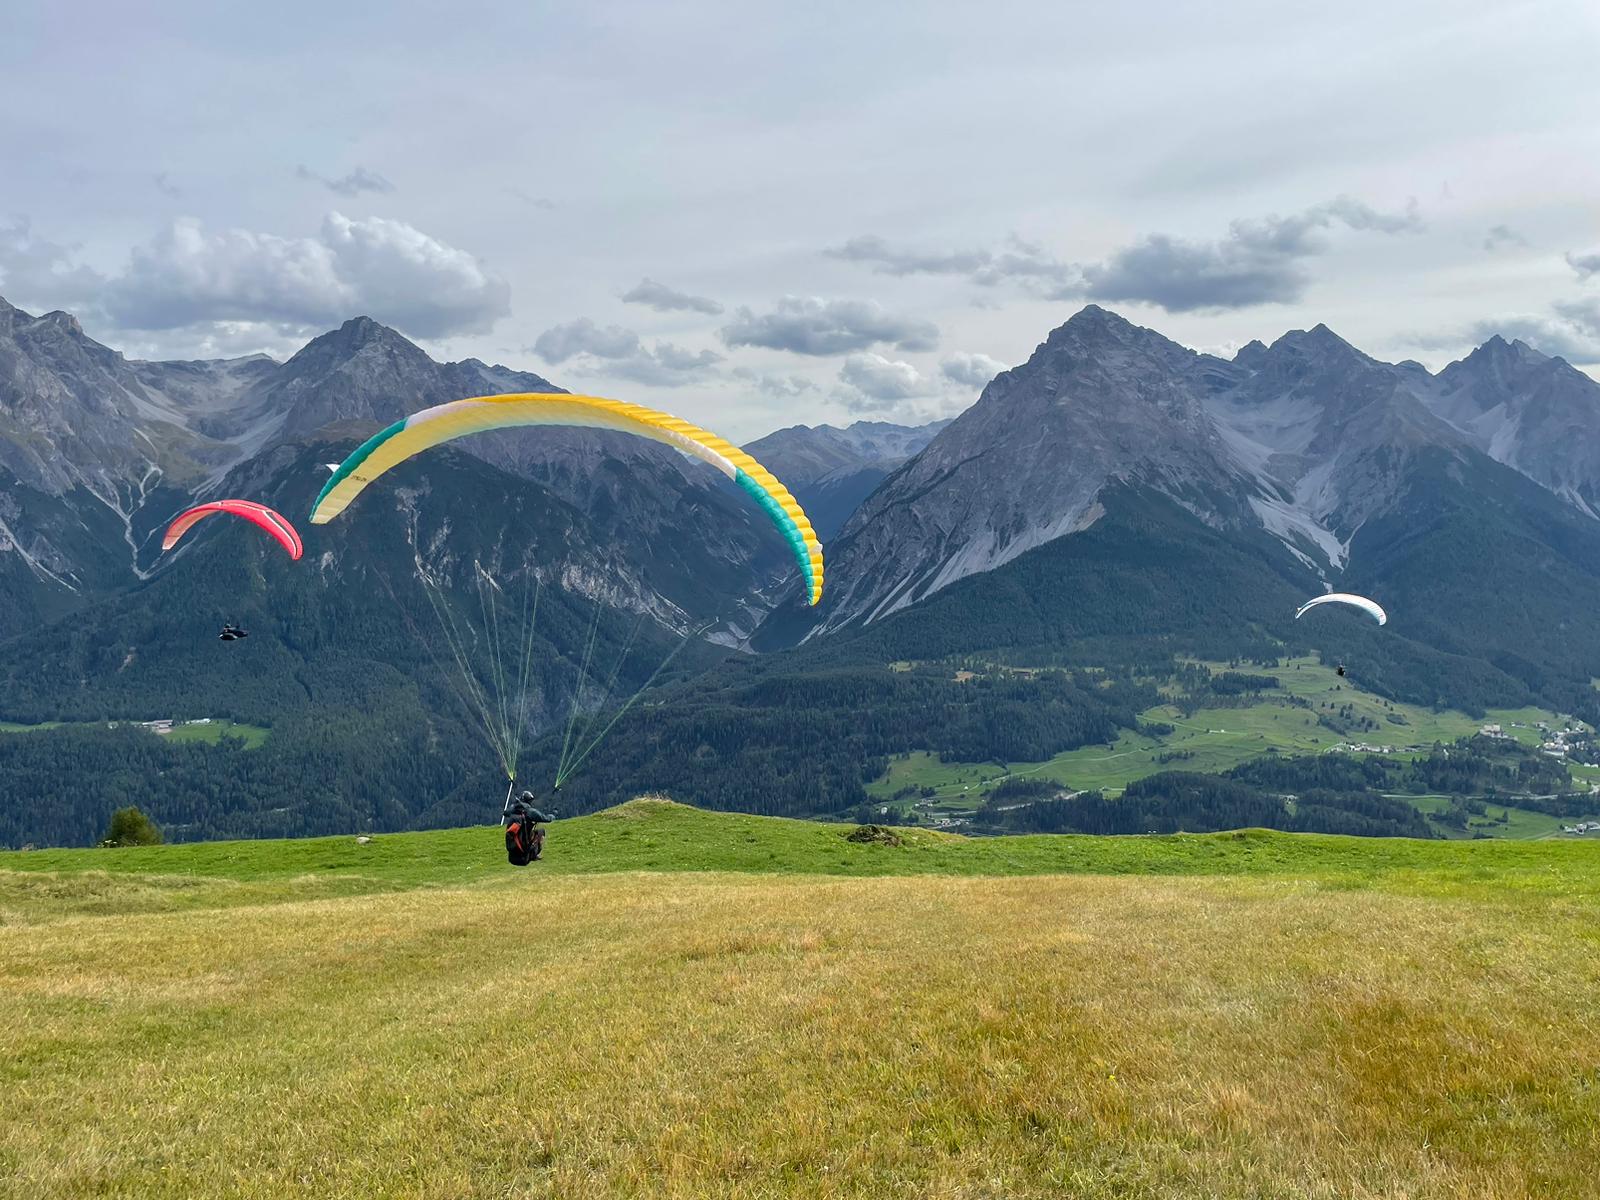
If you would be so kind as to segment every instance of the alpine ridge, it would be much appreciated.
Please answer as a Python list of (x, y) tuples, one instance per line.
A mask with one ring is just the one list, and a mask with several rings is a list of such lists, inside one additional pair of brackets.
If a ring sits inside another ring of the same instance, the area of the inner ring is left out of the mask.
[(1562, 361), (1496, 339), (1435, 376), (1416, 363), (1387, 364), (1364, 354), (1322, 325), (1245, 346), (1230, 360), (1195, 352), (1092, 304), (1054, 331), (1025, 364), (997, 376), (974, 406), (950, 423), (860, 506), (831, 545), (833, 592), (807, 636), (870, 623), (926, 599), (960, 579), (993, 570), (1044, 544), (1085, 530), (1102, 518), (1107, 490), (1130, 486), (1163, 496), (1211, 527), (1245, 539), (1266, 535), (1320, 587), (1362, 572), (1354, 556), (1362, 529), (1411, 505), (1429, 503), (1414, 487), (1420, 472), (1482, 477), (1489, 491), (1506, 492), (1495, 467), (1509, 467), (1544, 490), (1525, 495), (1541, 522), (1594, 521), (1600, 466), (1600, 385)]
[[(158, 531), (183, 506), (223, 494), (231, 474), (268, 481), (279, 448), (328, 439), (353, 442), (421, 408), (473, 395), (564, 390), (537, 375), (479, 361), (439, 363), (396, 331), (362, 316), (312, 340), (282, 364), (263, 355), (220, 361), (150, 362), (131, 360), (90, 338), (66, 312), (34, 317), (0, 300), (0, 601), (0, 640), (142, 581), (160, 569)], [(720, 616), (714, 636), (737, 645), (753, 630), (787, 572), (786, 557), (741, 496), (664, 447), (600, 431), (556, 430), (534, 437), (492, 433), (462, 440), (460, 449), (536, 484), (587, 512), (599, 538), (634, 550), (626, 580), (607, 588), (575, 566), (569, 569), (570, 584), (598, 597), (603, 591), (678, 631)]]

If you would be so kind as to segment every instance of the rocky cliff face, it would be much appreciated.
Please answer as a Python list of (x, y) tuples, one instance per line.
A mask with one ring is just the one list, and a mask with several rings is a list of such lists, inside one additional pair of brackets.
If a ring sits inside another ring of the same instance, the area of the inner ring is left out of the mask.
[(1214, 522), (1238, 521), (1246, 510), (1241, 478), (1222, 437), (1193, 387), (1201, 356), (1092, 305), (1055, 331), (1024, 365), (998, 375), (978, 400), (867, 500), (836, 541), (830, 575), (833, 595), (825, 627), (879, 617), (907, 606), (960, 578), (992, 569), (1046, 542), (1084, 528), (1096, 521), (1098, 493), (1113, 481), (1137, 479), (1169, 491)]
[[(158, 530), (188, 502), (210, 495), (258, 459), (268, 474), (276, 448), (331, 436), (353, 440), (425, 407), (476, 394), (562, 390), (539, 376), (473, 360), (440, 364), (392, 329), (360, 317), (316, 339), (283, 364), (261, 356), (226, 361), (134, 362), (88, 337), (67, 313), (33, 316), (0, 302), (0, 598), (0, 639), (111, 590), (148, 577), (157, 566)], [(532, 482), (588, 513), (594, 536), (618, 548), (617, 561), (635, 565), (613, 591), (634, 607), (678, 628), (721, 615), (721, 637), (741, 642), (770, 603), (765, 596), (790, 570), (781, 540), (741, 496), (665, 447), (614, 434), (573, 429), (484, 435), (462, 440), (457, 448)]]
[(872, 621), (911, 605), (959, 579), (994, 569), (1035, 547), (1091, 526), (1102, 515), (1098, 500), (1110, 485), (1130, 483), (1173, 499), (1215, 529), (1272, 536), (1282, 550), (1327, 583), (1349, 569), (1352, 539), (1371, 522), (1419, 501), (1414, 478), (1425, 456), (1430, 473), (1456, 462), (1458, 475), (1484, 478), (1478, 462), (1485, 454), (1518, 470), (1592, 517), (1600, 462), (1600, 387), (1562, 362), (1494, 342), (1435, 377), (1415, 363), (1387, 364), (1364, 355), (1323, 326), (1244, 347), (1231, 361), (1196, 353), (1092, 305), (1055, 330), (1026, 363), (995, 378), (978, 401), (864, 502), (831, 547), (830, 596), (814, 633)]
[(1589, 515), (1600, 517), (1600, 384), (1560, 359), (1543, 355), (1520, 341), (1508, 342), (1497, 336), (1457, 363), (1453, 363), (1419, 390), (1434, 412), (1463, 432), (1479, 449), (1533, 479)]
[[(875, 423), (780, 430), (749, 447), (802, 499), (827, 544), (829, 591), (809, 634), (872, 621), (1099, 521), (1107, 488), (1128, 486), (1164, 495), (1215, 530), (1269, 543), (1317, 580), (1348, 577), (1356, 539), (1428, 494), (1417, 473), (1425, 456), (1430, 478), (1489, 479), (1483, 459), (1514, 469), (1587, 521), (1600, 514), (1600, 386), (1561, 360), (1497, 338), (1435, 376), (1414, 363), (1388, 364), (1365, 355), (1322, 326), (1247, 346), (1230, 360), (1199, 354), (1092, 305), (1052, 332), (1026, 363), (995, 378), (974, 406), (951, 423), (916, 428)], [(538, 375), (475, 361), (438, 363), (395, 331), (360, 317), (314, 340), (284, 364), (262, 356), (211, 362), (134, 362), (87, 337), (68, 313), (34, 316), (0, 304), (0, 638), (149, 575), (158, 565), (155, 534), (185, 502), (214, 493), (229, 473), (314, 438), (356, 439), (423, 407), (468, 395), (560, 389)], [(554, 429), (467, 438), (456, 448), (532, 482), (581, 511), (633, 571), (617, 594), (678, 628), (717, 615), (723, 640), (741, 644), (794, 580), (781, 543), (741, 495), (665, 448), (619, 435)]]

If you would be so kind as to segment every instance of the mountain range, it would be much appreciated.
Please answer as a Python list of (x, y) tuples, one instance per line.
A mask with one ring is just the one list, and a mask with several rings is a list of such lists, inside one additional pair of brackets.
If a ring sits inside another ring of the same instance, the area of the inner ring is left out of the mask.
[[(303, 831), (471, 819), (491, 764), (457, 749), (470, 724), (414, 627), (427, 621), (424, 575), (468, 599), (486, 567), (550, 601), (533, 651), (542, 688), (528, 715), (535, 759), (554, 761), (563, 713), (606, 706), (622, 694), (587, 683), (586, 637), (622, 687), (640, 687), (675, 640), (710, 623), (707, 640), (660, 679), (678, 699), (639, 706), (616, 725), (617, 752), (578, 804), (602, 803), (604, 787), (673, 786), (660, 764), (691, 772), (704, 802), (821, 812), (811, 766), (783, 731), (807, 727), (814, 705), (841, 706), (828, 728), (864, 729), (884, 665), (967, 656), (1122, 669), (1188, 654), (1225, 659), (1316, 649), (1347, 662), (1380, 695), (1464, 708), (1540, 702), (1584, 715), (1597, 708), (1600, 635), (1592, 604), (1600, 576), (1600, 385), (1561, 360), (1496, 337), (1441, 372), (1370, 358), (1322, 326), (1247, 345), (1230, 358), (1196, 352), (1094, 305), (1076, 313), (954, 420), (914, 428), (877, 422), (780, 429), (748, 447), (804, 504), (827, 543), (827, 594), (808, 609), (781, 541), (741, 494), (665, 449), (620, 435), (568, 430), (476, 436), (406, 464), (339, 523), (306, 530), (307, 560), (291, 572), (261, 541), (202, 527), (174, 554), (158, 556), (158, 530), (194, 498), (239, 494), (303, 514), (331, 463), (379, 427), (427, 405), (478, 393), (560, 389), (540, 376), (479, 362), (439, 363), (393, 330), (357, 317), (286, 360), (138, 363), (92, 341), (66, 313), (31, 316), (0, 301), (0, 720), (93, 720), (197, 712), (273, 727), (272, 751), (216, 765), (227, 785), (198, 784), (189, 834)], [(948, 729), (1029, 725), (1029, 752), (1069, 745), (1135, 719), (1079, 688), (1050, 732), (1013, 707), (963, 717)], [(1393, 616), (1384, 631), (1347, 619), (1293, 622), (1295, 604), (1328, 587), (1374, 594)], [(886, 748), (910, 749), (882, 730), (828, 766), (827, 805), (849, 805)], [(95, 757), (65, 734), (33, 787), (75, 796)], [(894, 692), (906, 727), (927, 728), (915, 704), (989, 704), (979, 694), (930, 681)], [(219, 656), (207, 627), (226, 618), (254, 623), (253, 669)], [(977, 752), (984, 738), (966, 734), (939, 752)], [(323, 792), (302, 798), (290, 781), (305, 775)]]
[(950, 421), (942, 420), (914, 427), (877, 421), (858, 421), (846, 427), (797, 425), (781, 429), (747, 445), (746, 449), (780, 478), (784, 480), (808, 514), (817, 533), (824, 542), (832, 539), (860, 505), (890, 473), (921, 451)]
[[(537, 375), (478, 362), (437, 363), (399, 333), (359, 317), (312, 341), (283, 364), (263, 356), (208, 362), (133, 362), (85, 335), (75, 318), (60, 312), (34, 317), (0, 301), (0, 600), (0, 639), (150, 577), (157, 570), (158, 530), (187, 503), (239, 490), (229, 477), (255, 473), (281, 449), (333, 433), (343, 447), (418, 409), (468, 395), (563, 390)], [(656, 444), (604, 432), (551, 430), (536, 438), (489, 434), (465, 439), (459, 445), (480, 459), (540, 485), (585, 512), (599, 541), (635, 551), (604, 577), (572, 565), (568, 583), (680, 630), (720, 616), (723, 641), (746, 637), (764, 610), (763, 593), (781, 578), (789, 558), (767, 535), (766, 522), (736, 491)]]
[(1053, 332), (1026, 363), (995, 378), (980, 398), (860, 506), (830, 548), (832, 591), (818, 631), (869, 622), (919, 602), (959, 579), (992, 570), (1037, 547), (1089, 527), (1102, 516), (1105, 490), (1126, 483), (1166, 496), (1208, 525), (1247, 538), (1264, 533), (1321, 582), (1329, 584), (1363, 567), (1353, 554), (1361, 531), (1395, 510), (1415, 471), (1430, 462), (1481, 475), (1486, 502), (1516, 486), (1503, 466), (1538, 484), (1549, 494), (1524, 496), (1530, 514), (1586, 532), (1600, 484), (1600, 385), (1565, 362), (1497, 337), (1435, 376), (1414, 361), (1390, 365), (1364, 355), (1323, 326), (1244, 346), (1231, 361), (1194, 351), (1091, 305)]

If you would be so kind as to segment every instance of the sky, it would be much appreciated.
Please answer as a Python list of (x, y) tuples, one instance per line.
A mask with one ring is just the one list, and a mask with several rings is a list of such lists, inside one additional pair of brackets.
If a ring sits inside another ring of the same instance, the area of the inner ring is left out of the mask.
[(1195, 348), (1221, 354), (1321, 322), (1373, 356), (1442, 366), (1498, 331), (1600, 375), (1600, 7), (1592, 0), (1353, 2), (1305, 7), (1261, 0), (946, 4), (520, 3), (246, 4), (10, 2), (0, 56), (0, 296), (29, 311), (72, 310), (92, 336), (134, 357), (287, 356), (312, 336), (360, 314), (394, 325), (440, 359), (474, 357), (538, 373), (561, 386), (662, 407), (742, 441), (794, 422), (931, 419), (956, 413), (1085, 303), (1096, 302)]

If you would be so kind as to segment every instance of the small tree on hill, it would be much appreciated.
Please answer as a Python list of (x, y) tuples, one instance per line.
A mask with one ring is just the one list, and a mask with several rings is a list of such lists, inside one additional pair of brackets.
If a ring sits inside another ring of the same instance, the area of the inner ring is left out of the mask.
[(114, 811), (101, 845), (108, 847), (161, 844), (163, 838), (159, 828), (137, 806), (130, 806)]

